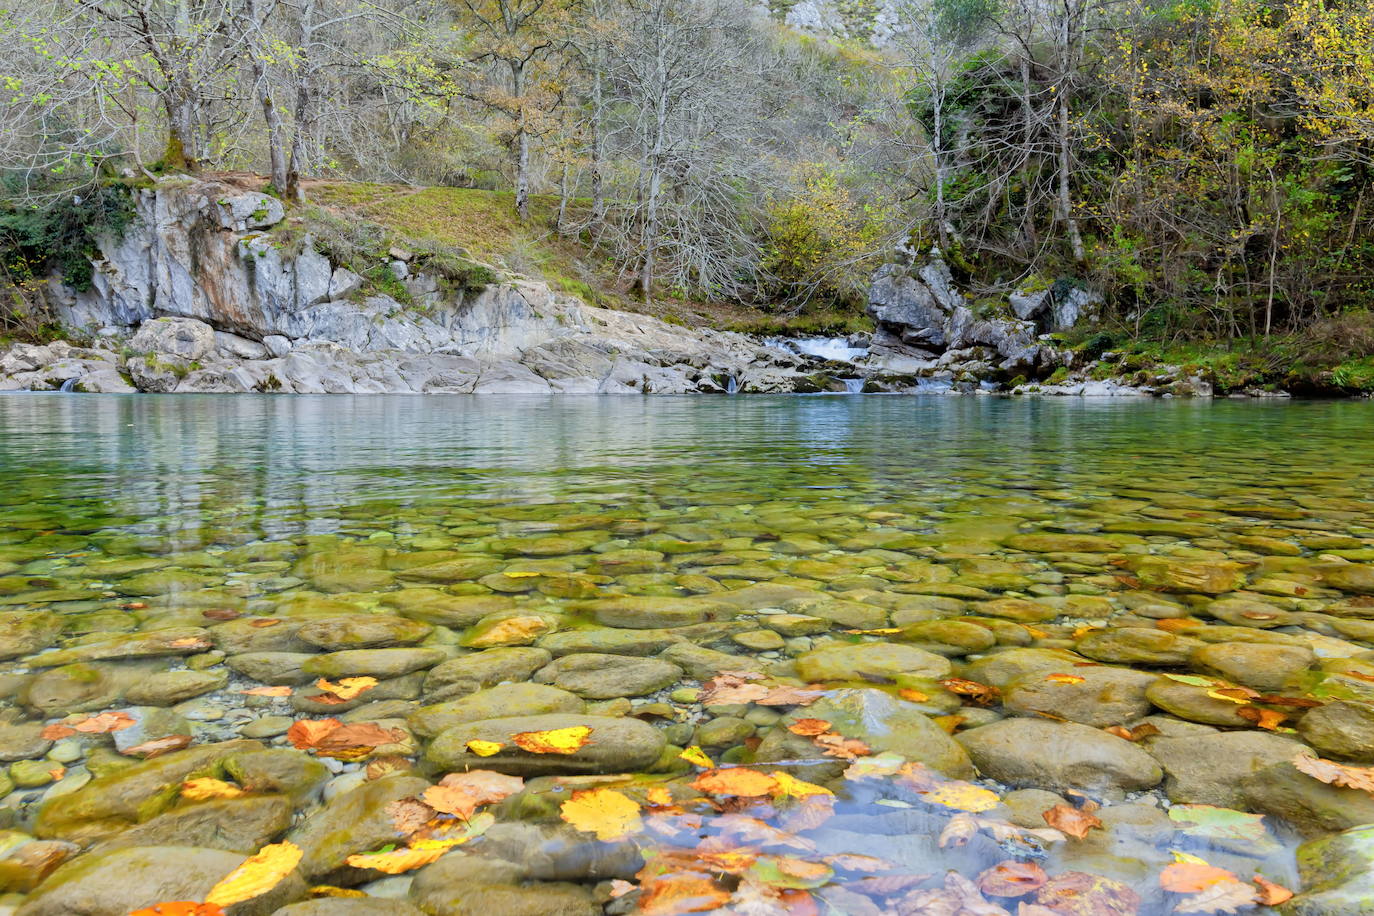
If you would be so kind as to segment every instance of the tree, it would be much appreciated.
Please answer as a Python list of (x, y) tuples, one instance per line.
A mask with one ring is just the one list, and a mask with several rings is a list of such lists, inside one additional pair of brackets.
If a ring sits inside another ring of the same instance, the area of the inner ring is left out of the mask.
[(486, 80), (474, 95), (480, 102), (509, 119), (510, 143), (514, 158), (516, 213), (524, 220), (529, 216), (531, 137), (552, 127), (542, 119), (563, 100), (550, 71), (555, 54), (563, 47), (562, 31), (566, 26), (566, 5), (558, 0), (456, 0), (464, 14), (464, 23), (472, 30), (474, 50), (470, 60), (476, 65), (485, 65)]

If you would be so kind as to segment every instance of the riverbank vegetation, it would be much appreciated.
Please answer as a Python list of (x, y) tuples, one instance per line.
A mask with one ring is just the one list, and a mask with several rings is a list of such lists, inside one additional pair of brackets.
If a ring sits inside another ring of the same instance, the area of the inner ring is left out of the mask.
[(8, 201), (0, 228), (8, 276), (18, 284), (53, 266), (17, 252), (83, 252), (86, 241), (36, 248), (24, 233), (106, 178), (136, 183), (176, 170), (256, 170), (288, 202), (346, 210), (552, 279), (566, 290), (614, 307), (637, 307), (750, 329), (861, 330), (866, 279), (896, 243), (940, 247), (964, 289), (989, 302), (1069, 276), (1101, 288), (1108, 297), (1107, 331), (1150, 352), (1202, 345), (1259, 359), (1341, 366), (1374, 357), (1368, 305), (1374, 257), (1368, 191), (1374, 123), (1374, 8), (1368, 0), (1169, 0), (1067, 0), (1050, 8), (1023, 0), (922, 0), (818, 4), (805, 19), (796, 3), (737, 0), (116, 0), (40, 1), (1, 14), (0, 158)]

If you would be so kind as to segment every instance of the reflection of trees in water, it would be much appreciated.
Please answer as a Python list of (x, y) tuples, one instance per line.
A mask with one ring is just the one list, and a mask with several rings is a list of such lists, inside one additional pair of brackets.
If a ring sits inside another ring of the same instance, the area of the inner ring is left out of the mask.
[(0, 462), (8, 481), (0, 503), (11, 530), (29, 527), (87, 532), (120, 526), (167, 550), (389, 526), (406, 513), (442, 524), (447, 514), (470, 510), (475, 521), (496, 506), (547, 504), (550, 515), (587, 513), (634, 519), (662, 511), (709, 525), (712, 507), (761, 513), (875, 507), (919, 517), (945, 511), (957, 516), (1001, 510), (1031, 516), (1127, 492), (1187, 493), (1215, 500), (1366, 499), (1374, 442), (1362, 404), (1275, 405), (1010, 400), (972, 397), (890, 398), (266, 397), (13, 397), (0, 398)]

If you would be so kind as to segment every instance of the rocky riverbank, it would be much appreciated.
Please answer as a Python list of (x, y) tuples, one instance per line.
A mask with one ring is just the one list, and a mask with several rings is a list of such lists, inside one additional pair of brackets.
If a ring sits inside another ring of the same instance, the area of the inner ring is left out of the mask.
[(310, 229), (252, 183), (175, 178), (133, 193), (136, 214), (120, 238), (104, 238), (90, 288), (80, 292), (53, 278), (47, 290), (56, 318), (72, 337), (45, 345), (15, 345), (0, 354), (0, 390), (63, 390), (79, 392), (488, 393), (683, 394), (956, 391), (1110, 395), (1209, 394), (1206, 384), (1175, 369), (1127, 383), (1065, 374), (1087, 366), (1079, 354), (1056, 343), (1053, 335), (1094, 320), (1099, 298), (1077, 286), (1014, 296), (998, 312), (975, 311), (938, 256), (903, 251), (875, 277), (869, 309), (878, 329), (860, 340), (862, 359), (829, 360), (739, 333), (671, 324), (651, 316), (592, 307), (539, 281), (499, 276), (485, 266), (394, 248), (382, 273), (365, 278), (331, 260)]

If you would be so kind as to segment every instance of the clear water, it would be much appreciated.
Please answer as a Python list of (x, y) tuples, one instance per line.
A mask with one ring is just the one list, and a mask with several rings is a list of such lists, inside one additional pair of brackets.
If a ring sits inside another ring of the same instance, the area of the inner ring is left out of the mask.
[[(945, 567), (951, 575), (933, 581), (983, 591), (985, 597), (1090, 593), (1116, 600), (1132, 586), (1103, 584), (1111, 569), (1002, 547), (1016, 531), (1122, 535), (1134, 551), (1255, 563), (1281, 580), (1287, 573), (1240, 538), (1267, 537), (1290, 545), (1299, 563), (1334, 557), (1365, 564), (1374, 559), (1374, 405), (1351, 402), (1268, 404), (1243, 402), (1017, 400), (967, 397), (683, 398), (96, 396), (0, 396), (0, 575), (2, 610), (56, 610), (74, 622), (65, 636), (88, 640), (108, 625), (112, 578), (85, 567), (118, 558), (153, 557), (240, 601), (249, 613), (313, 590), (317, 583), (291, 577), (290, 564), (308, 553), (361, 540), (397, 552), (452, 549), (575, 576), (606, 550), (699, 542), (642, 569), (595, 583), (602, 594), (684, 596), (779, 582), (892, 607), (914, 594), (943, 594), (914, 586), (904, 564)], [(1011, 856), (1040, 862), (1051, 875), (1073, 870), (1112, 875), (1140, 893), (1142, 914), (1169, 911), (1155, 878), (1174, 850), (1190, 850), (1247, 878), (1254, 869), (1291, 884), (1293, 835), (1273, 822), (1268, 846), (1216, 848), (1195, 838), (1134, 836), (1036, 850), (983, 837), (965, 847), (940, 850), (933, 840), (954, 812), (924, 808), (879, 782), (842, 791), (835, 818), (809, 833), (804, 858), (847, 852), (884, 857), (902, 874), (968, 874)], [(141, 625), (205, 606), (172, 593), (146, 596), (152, 608), (134, 613)], [(220, 560), (225, 549), (264, 542), (290, 542), (276, 562)], [(1353, 598), (1328, 589), (1306, 603), (1270, 589), (1256, 596), (1309, 611)], [(567, 602), (556, 590), (537, 591), (534, 578), (516, 602), (558, 612)], [(531, 541), (529, 556), (493, 540), (570, 534), (576, 543), (563, 549)], [(1036, 623), (1046, 644), (1061, 645), (1085, 620)], [(399, 583), (341, 596), (366, 612)], [(1318, 654), (1329, 657), (1369, 650), (1361, 641), (1331, 639)], [(4, 802), (26, 818), (38, 796), (21, 791)], [(647, 834), (641, 846), (668, 848), (679, 841)], [(489, 592), (481, 582), (463, 582), (456, 593)], [(822, 896), (847, 882), (839, 869)]]

